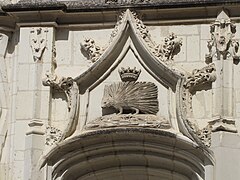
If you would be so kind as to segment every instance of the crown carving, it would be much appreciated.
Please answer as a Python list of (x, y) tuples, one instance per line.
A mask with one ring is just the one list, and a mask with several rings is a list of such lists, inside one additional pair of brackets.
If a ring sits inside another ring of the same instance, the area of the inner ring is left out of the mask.
[(141, 72), (141, 69), (137, 70), (136, 67), (132, 68), (128, 67), (129, 68), (125, 68), (121, 67), (123, 68), (119, 69), (119, 73), (120, 77), (123, 82), (132, 81), (137, 81), (138, 78)]

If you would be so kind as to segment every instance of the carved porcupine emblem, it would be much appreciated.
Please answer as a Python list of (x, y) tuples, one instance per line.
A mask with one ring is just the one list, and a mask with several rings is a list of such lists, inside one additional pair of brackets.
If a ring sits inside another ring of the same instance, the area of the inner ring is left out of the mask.
[(158, 91), (157, 87), (154, 83), (150, 82), (141, 82), (130, 81), (126, 82), (120, 82), (105, 86), (103, 99), (102, 100), (102, 108), (114, 108), (121, 114), (126, 110), (128, 111), (135, 112), (135, 114), (141, 113), (146, 114), (155, 114), (159, 111), (158, 104)]

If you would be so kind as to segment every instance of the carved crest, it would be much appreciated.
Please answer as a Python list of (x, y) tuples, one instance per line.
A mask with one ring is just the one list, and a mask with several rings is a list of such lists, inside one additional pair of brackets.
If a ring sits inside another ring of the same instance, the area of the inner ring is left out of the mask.
[(35, 62), (41, 60), (43, 54), (46, 47), (47, 35), (48, 30), (47, 29), (39, 28), (33, 28), (30, 33), (30, 44), (32, 49), (33, 57)]
[(124, 110), (134, 112), (135, 110), (135, 114), (141, 113), (146, 114), (156, 114), (158, 111), (157, 89), (157, 87), (154, 83), (148, 82), (118, 82), (120, 83), (115, 83), (108, 86), (106, 86), (105, 85), (104, 96), (102, 100), (102, 108), (108, 108), (112, 107), (118, 110), (119, 114), (125, 113), (124, 112)]
[(121, 78), (121, 79), (123, 82), (130, 81), (137, 81), (138, 78), (141, 72), (141, 70), (138, 70), (134, 67), (133, 69), (129, 67), (127, 68), (123, 68), (119, 69), (119, 74)]
[(130, 69), (132, 68), (122, 68), (119, 72), (120, 75), (123, 81), (123, 82), (116, 83), (106, 86), (105, 86), (103, 99), (102, 100), (102, 108), (111, 108), (111, 107), (115, 109), (120, 113), (118, 114), (122, 114), (125, 112), (135, 112), (135, 114), (140, 114), (138, 113), (147, 114), (156, 114), (158, 111), (158, 92), (157, 87), (154, 83), (150, 82), (135, 82), (137, 79), (141, 71), (140, 70), (136, 70), (136, 68)]

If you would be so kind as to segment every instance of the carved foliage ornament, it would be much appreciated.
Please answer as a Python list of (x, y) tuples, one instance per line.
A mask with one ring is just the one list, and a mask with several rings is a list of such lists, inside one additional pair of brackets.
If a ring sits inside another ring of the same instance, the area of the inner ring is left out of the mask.
[(46, 28), (32, 28), (32, 30), (30, 32), (30, 45), (32, 50), (33, 56), (35, 62), (40, 61), (41, 61), (41, 59), (47, 44), (47, 35), (48, 29)]
[(191, 118), (192, 110), (192, 97), (195, 92), (199, 90), (205, 89), (207, 87), (204, 85), (208, 85), (210, 84), (216, 80), (216, 70), (215, 65), (216, 64), (212, 63), (207, 66), (200, 69), (194, 69), (192, 73), (188, 76), (187, 75), (186, 80), (183, 86), (184, 87), (182, 93), (182, 106), (183, 114), (185, 117), (185, 122), (189, 125), (189, 129), (192, 133), (197, 135), (202, 142), (203, 143), (207, 146), (209, 147), (211, 142), (210, 135), (211, 137), (211, 128), (212, 127), (208, 126), (203, 129), (199, 129), (199, 127), (194, 119), (190, 118), (189, 119), (189, 114)]
[(132, 13), (136, 23), (136, 28), (138, 29), (141, 36), (148, 46), (153, 54), (157, 57), (158, 57), (160, 61), (167, 62), (169, 62), (169, 60), (173, 60), (173, 57), (179, 53), (181, 49), (182, 43), (182, 39), (177, 37), (174, 33), (169, 34), (164, 40), (164, 42), (160, 44), (155, 43), (151, 38), (151, 36), (147, 28), (143, 23), (142, 20), (139, 19), (137, 14), (133, 12), (134, 13)]
[(224, 11), (222, 11), (218, 16), (216, 20), (213, 24), (210, 29), (211, 36), (211, 40), (208, 41), (208, 46), (209, 52), (206, 56), (206, 62), (208, 63), (212, 62), (212, 59), (215, 54), (219, 60), (222, 55), (223, 59), (225, 59), (231, 56), (232, 57), (234, 61), (240, 59), (240, 57), (238, 53), (239, 46), (239, 42), (233, 39), (236, 32), (236, 26), (232, 23), (230, 19)]
[(96, 45), (94, 40), (91, 38), (87, 38), (89, 39), (85, 39), (84, 43), (79, 44), (81, 45), (81, 51), (85, 57), (93, 63), (97, 61), (104, 51), (104, 49), (99, 46)]
[[(131, 16), (133, 17), (133, 21), (131, 19), (131, 23), (133, 22), (135, 27), (138, 32), (140, 36), (147, 45), (147, 46), (153, 54), (155, 56), (161, 61), (164, 62), (172, 62), (173, 59), (175, 55), (176, 55), (180, 52), (182, 44), (182, 39), (177, 37), (176, 35), (172, 33), (167, 36), (161, 44), (158, 44), (153, 41), (147, 27), (144, 24), (139, 18), (137, 14), (138, 13), (132, 12), (128, 11), (121, 12), (118, 17), (118, 20), (116, 24), (114, 29), (111, 34), (109, 43), (108, 47), (111, 44), (119, 32), (122, 24), (123, 24), (124, 17), (126, 17), (127, 12), (130, 12)], [(106, 48), (103, 48), (95, 44), (95, 41), (91, 38), (87, 38), (89, 39), (85, 39), (84, 43), (81, 43), (81, 50), (84, 56), (93, 63), (97, 61), (103, 53)]]

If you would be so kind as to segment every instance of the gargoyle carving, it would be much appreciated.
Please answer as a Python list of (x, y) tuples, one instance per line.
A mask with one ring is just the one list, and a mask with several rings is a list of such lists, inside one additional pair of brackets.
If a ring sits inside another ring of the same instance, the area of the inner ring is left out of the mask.
[(46, 29), (40, 28), (33, 28), (30, 32), (30, 45), (32, 50), (33, 56), (35, 62), (40, 61), (41, 61), (41, 59), (47, 44), (47, 33), (48, 31), (46, 27)]
[(85, 39), (84, 43), (79, 44), (81, 45), (81, 51), (85, 57), (93, 63), (97, 61), (102, 54), (104, 50), (104, 49), (99, 46), (96, 45), (94, 40), (91, 38), (87, 38), (89, 39)]
[(232, 23), (230, 19), (224, 11), (222, 11), (218, 16), (216, 20), (210, 28), (211, 38), (212, 39), (208, 41), (208, 45), (209, 52), (206, 56), (206, 63), (211, 63), (212, 61), (213, 56), (216, 55), (218, 60), (219, 60), (221, 56), (225, 59), (230, 55), (233, 59), (235, 61), (240, 59), (240, 55), (238, 54), (239, 46), (239, 42), (233, 39), (236, 32), (236, 26)]
[(184, 82), (184, 86), (187, 90), (188, 88), (190, 92), (194, 91), (196, 87), (198, 87), (204, 85), (204, 84), (214, 82), (216, 79), (216, 71), (215, 64), (213, 63), (201, 69), (194, 69), (191, 75), (187, 77), (185, 84)]

